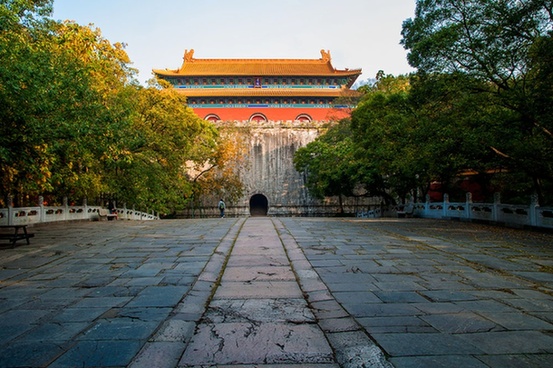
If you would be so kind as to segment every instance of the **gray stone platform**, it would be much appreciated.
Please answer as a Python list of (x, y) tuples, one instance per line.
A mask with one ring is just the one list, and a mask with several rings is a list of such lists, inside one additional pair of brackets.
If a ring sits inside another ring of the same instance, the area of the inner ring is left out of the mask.
[(0, 367), (407, 367), (549, 367), (553, 365), (553, 235), (466, 223), (412, 219), (229, 218), (148, 222), (91, 222), (41, 225), (30, 229), (35, 235), (31, 244), (11, 249), (0, 249)]

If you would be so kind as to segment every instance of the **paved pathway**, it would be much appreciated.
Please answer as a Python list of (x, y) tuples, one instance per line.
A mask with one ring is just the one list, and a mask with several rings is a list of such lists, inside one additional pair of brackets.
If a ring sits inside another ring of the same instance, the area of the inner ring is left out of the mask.
[(94, 222), (42, 225), (31, 229), (36, 235), (29, 246), (0, 250), (0, 367), (297, 367), (541, 367), (553, 366), (553, 246), (552, 235), (456, 222), (410, 219), (383, 219), (251, 218), (142, 222)]

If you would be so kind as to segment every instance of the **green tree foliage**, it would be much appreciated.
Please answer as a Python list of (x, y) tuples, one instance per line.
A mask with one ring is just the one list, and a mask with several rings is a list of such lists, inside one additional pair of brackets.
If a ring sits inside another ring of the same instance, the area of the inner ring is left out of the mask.
[(395, 201), (395, 196), (404, 199), (414, 184), (414, 180), (419, 168), (414, 164), (412, 159), (414, 155), (411, 139), (413, 138), (413, 112), (408, 100), (408, 79), (404, 76), (397, 78), (379, 73), (373, 90), (367, 93), (352, 115), (352, 128), (357, 157), (363, 164), (359, 166), (358, 179), (370, 194), (381, 196), (389, 203)]
[(357, 107), (353, 112), (351, 120), (345, 119), (332, 126), (313, 142), (297, 151), (294, 160), (296, 170), (305, 173), (307, 188), (314, 197), (321, 198), (333, 196), (369, 196), (380, 196), (388, 203), (395, 203), (395, 197), (405, 198), (415, 185), (420, 166), (413, 165), (418, 145), (413, 145), (414, 114), (409, 101), (409, 76), (394, 77), (381, 71), (377, 76), (375, 85), (363, 87), (363, 96)]
[(136, 204), (149, 208), (155, 208), (166, 213), (186, 206), (186, 198), (190, 196), (193, 184), (188, 180), (186, 166), (190, 162), (202, 162), (214, 154), (218, 133), (212, 125), (196, 116), (185, 104), (185, 98), (172, 88), (137, 88), (129, 87), (127, 92), (118, 106), (128, 105), (130, 124), (118, 127), (117, 137), (104, 153), (103, 160), (103, 170), (111, 191), (117, 195), (118, 200)]
[(486, 96), (489, 110), (497, 111), (497, 117), (479, 129), (490, 139), (487, 143), (489, 151), (494, 153), (504, 166), (513, 172), (523, 172), (531, 179), (534, 191), (538, 193), (541, 202), (545, 201), (545, 193), (553, 178), (553, 127), (549, 113), (552, 96), (551, 83), (551, 70), (553, 15), (551, 0), (499, 1), (471, 0), (467, 1), (443, 0), (419, 0), (417, 5), (414, 19), (404, 21), (402, 43), (409, 52), (408, 58), (411, 65), (418, 68), (420, 74), (464, 74), (482, 83), (479, 89), (473, 91)]
[(53, 0), (0, 0), (0, 31), (4, 31), (17, 28), (23, 26), (31, 26), (46, 20), (52, 13)]
[(352, 142), (349, 120), (345, 119), (332, 126), (322, 135), (308, 145), (297, 150), (294, 157), (294, 164), (297, 171), (306, 173), (306, 185), (310, 193), (316, 198), (321, 198), (333, 196), (338, 196), (342, 213), (342, 196), (351, 196), (354, 194), (355, 184), (353, 177), (357, 171), (354, 156), (354, 148)]
[[(481, 128), (493, 125), (499, 117), (506, 118), (504, 110), (491, 103), (489, 96), (474, 92), (486, 87), (481, 82), (462, 73), (427, 75), (422, 73), (412, 78), (412, 87), (409, 99), (412, 109), (416, 112), (415, 132), (410, 145), (420, 145), (414, 158), (419, 165), (419, 178), (424, 179), (419, 184), (422, 193), (426, 193), (431, 180), (441, 182), (441, 192), (456, 195), (454, 184), (463, 172), (472, 172), (481, 173), (477, 177), (484, 192), (489, 186), (489, 178), (486, 173), (501, 167), (501, 163), (497, 156), (488, 148), (493, 136), (490, 130)], [(464, 200), (464, 194), (458, 193), (456, 200)]]
[[(307, 181), (317, 183), (322, 174), (340, 172), (338, 165), (325, 165), (316, 160), (315, 152), (326, 152), (346, 142), (354, 154), (350, 164), (356, 168), (339, 178), (349, 186), (362, 186), (368, 194), (381, 196), (389, 202), (427, 192), (432, 181), (441, 182), (443, 191), (461, 200), (464, 193), (456, 193), (455, 182), (466, 172), (472, 173), (487, 196), (486, 190), (499, 190), (508, 194), (507, 199), (515, 199), (536, 192), (542, 205), (553, 200), (550, 194), (553, 187), (553, 4), (550, 0), (500, 1), (474, 0), (418, 0), (415, 18), (404, 21), (402, 43), (409, 52), (409, 63), (419, 71), (414, 75), (393, 77), (379, 70), (374, 85), (362, 86), (363, 96), (351, 117), (351, 134), (338, 143), (321, 136), (309, 151), (299, 151), (299, 169), (309, 167)], [(312, 183), (310, 189), (317, 195), (328, 195)], [(321, 180), (323, 189), (329, 180)]]
[(75, 200), (86, 197), (90, 199), (106, 196), (131, 205), (167, 212), (184, 205), (193, 188), (186, 171), (190, 162), (205, 162), (213, 159), (217, 152), (218, 132), (212, 125), (200, 119), (187, 107), (185, 98), (166, 86), (153, 84), (146, 88), (139, 86), (123, 44), (110, 42), (102, 37), (100, 30), (70, 22), (54, 22), (49, 19), (52, 1), (0, 0), (0, 78), (0, 192), (4, 206), (8, 195), (14, 196), (17, 202), (35, 201), (38, 195), (46, 195), (54, 201), (66, 195)]

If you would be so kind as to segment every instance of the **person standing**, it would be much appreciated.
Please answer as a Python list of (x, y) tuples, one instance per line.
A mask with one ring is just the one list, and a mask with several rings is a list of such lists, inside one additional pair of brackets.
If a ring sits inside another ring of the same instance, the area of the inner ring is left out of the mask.
[(220, 217), (223, 218), (225, 217), (225, 201), (224, 203), (223, 199), (220, 199), (218, 206), (218, 207), (220, 211)]

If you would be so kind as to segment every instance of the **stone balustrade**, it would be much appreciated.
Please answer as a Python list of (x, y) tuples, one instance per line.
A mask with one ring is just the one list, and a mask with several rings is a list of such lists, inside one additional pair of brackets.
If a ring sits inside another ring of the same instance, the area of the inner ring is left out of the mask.
[[(95, 220), (99, 219), (99, 211), (104, 207), (98, 206), (89, 206), (85, 200), (82, 205), (70, 205), (66, 197), (62, 206), (47, 206), (43, 205), (43, 198), (39, 197), (39, 205), (27, 207), (14, 207), (10, 205), (6, 208), (0, 208), (0, 225), (26, 225), (59, 221)], [(154, 212), (148, 213), (126, 208), (126, 204), (122, 208), (116, 208), (119, 220), (158, 220), (159, 218)]]
[[(505, 204), (501, 203), (499, 192), (495, 194), (493, 203), (473, 203), (470, 193), (467, 193), (466, 202), (450, 202), (447, 193), (444, 197), (443, 202), (430, 202), (428, 196), (425, 203), (413, 203), (414, 208), (413, 215), (417, 217), (427, 218), (452, 219), (456, 219), (494, 223), (512, 226), (553, 229), (553, 207), (541, 207), (538, 202), (536, 197), (531, 198), (529, 205), (521, 205)], [(397, 213), (397, 209), (395, 208), (389, 212)]]

